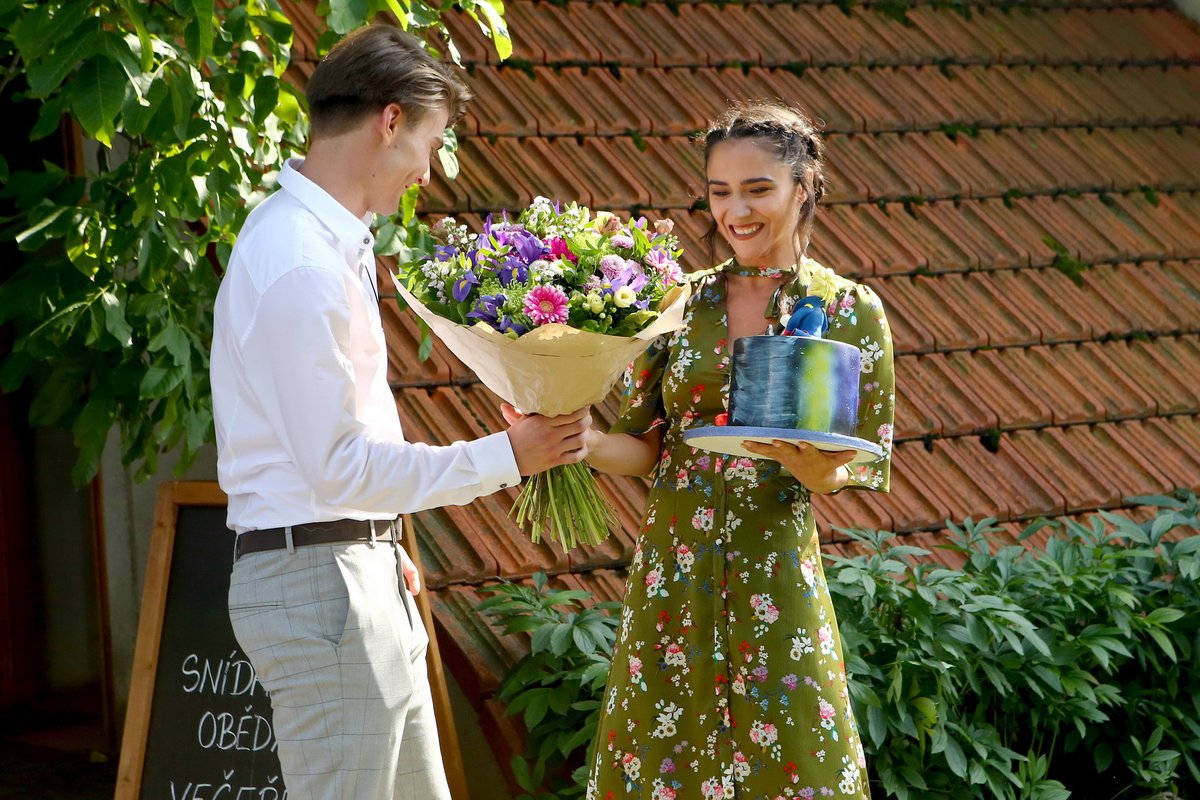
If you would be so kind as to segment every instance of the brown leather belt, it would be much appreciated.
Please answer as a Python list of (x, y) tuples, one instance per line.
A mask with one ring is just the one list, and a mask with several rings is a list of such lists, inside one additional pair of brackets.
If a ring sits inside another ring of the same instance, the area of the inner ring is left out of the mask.
[[(334, 521), (303, 524), (291, 526), (292, 547), (297, 547), (366, 541), (372, 541), (371, 525), (369, 521), (343, 519)], [(236, 537), (235, 559), (245, 554), (289, 548), (285, 527), (244, 532)], [(375, 532), (374, 541), (391, 543), (397, 538), (394, 521), (376, 520), (374, 524)]]

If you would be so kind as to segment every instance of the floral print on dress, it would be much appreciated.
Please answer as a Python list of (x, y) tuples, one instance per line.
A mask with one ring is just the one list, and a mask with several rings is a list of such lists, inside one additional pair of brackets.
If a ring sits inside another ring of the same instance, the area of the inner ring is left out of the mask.
[[(693, 449), (682, 441), (684, 429), (710, 424), (727, 410), (731, 356), (725, 307), (725, 277), (720, 267), (687, 277), (694, 286), (681, 329), (656, 341), (627, 371), (621, 415), (613, 431), (638, 434), (665, 425), (662, 451), (629, 572), (611, 675), (603, 697), (595, 757), (587, 789), (588, 800), (714, 798), (869, 798), (863, 749), (850, 701), (839, 633), (824, 575), (808, 491), (773, 462), (731, 457)], [(853, 468), (848, 488), (888, 491), (894, 402), (891, 338), (881, 302), (869, 288), (833, 275), (837, 293), (826, 309), (830, 322), (827, 338), (852, 343), (862, 351), (858, 436), (881, 444), (884, 456)]]

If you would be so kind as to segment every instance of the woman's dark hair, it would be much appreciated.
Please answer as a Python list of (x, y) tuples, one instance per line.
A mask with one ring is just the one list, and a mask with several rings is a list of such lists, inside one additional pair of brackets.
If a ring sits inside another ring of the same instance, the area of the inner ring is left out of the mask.
[[(739, 139), (755, 139), (775, 147), (780, 161), (789, 166), (793, 180), (804, 187), (805, 199), (800, 212), (797, 229), (801, 240), (800, 256), (807, 250), (817, 206), (825, 192), (824, 165), (825, 149), (815, 123), (803, 112), (777, 101), (760, 101), (734, 105), (727, 110), (698, 138), (704, 149), (706, 170), (713, 148), (723, 142)], [(702, 239), (708, 247), (710, 263), (714, 258), (717, 225), (714, 219)]]
[(339, 41), (316, 67), (306, 86), (313, 136), (337, 136), (353, 128), (363, 118), (394, 102), (400, 106), (410, 127), (427, 113), (443, 108), (448, 111), (451, 125), (461, 119), (471, 95), (468, 88), (449, 66), (434, 59), (417, 39), (397, 28), (384, 25), (375, 25), (359, 29)]

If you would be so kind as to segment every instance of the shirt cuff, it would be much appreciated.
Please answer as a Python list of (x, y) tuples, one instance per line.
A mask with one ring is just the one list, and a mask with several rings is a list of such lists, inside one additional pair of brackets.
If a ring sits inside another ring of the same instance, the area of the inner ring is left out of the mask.
[(506, 431), (486, 436), (468, 443), (472, 461), (479, 475), (480, 497), (521, 484), (521, 478), (509, 438)]

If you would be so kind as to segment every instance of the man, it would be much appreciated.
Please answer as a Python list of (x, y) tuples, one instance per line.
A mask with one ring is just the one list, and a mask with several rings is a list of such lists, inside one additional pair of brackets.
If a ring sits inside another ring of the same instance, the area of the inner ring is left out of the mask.
[[(439, 149), (447, 123), (460, 117), (469, 92), (449, 68), (433, 60), (416, 40), (393, 28), (366, 27), (340, 42), (316, 68), (307, 87), (313, 135), (307, 159), (290, 162), (279, 175), (280, 190), (251, 213), (234, 248), (217, 300), (211, 365), (221, 485), (229, 497), (228, 525), (239, 534), (228, 604), (235, 634), (271, 697), (283, 779), (292, 800), (363, 800), (448, 798), (424, 662), (427, 640), (411, 595), (419, 590), (416, 571), (397, 541), (396, 515), (448, 504), (461, 504), (520, 482), (520, 477), (584, 458), (588, 409), (557, 418), (523, 417), (504, 432), (444, 447), (405, 443), (386, 375), (387, 364), (376, 290), (371, 213), (393, 214), (407, 186), (428, 182), (430, 156)], [(398, 563), (408, 586), (399, 586)]]

